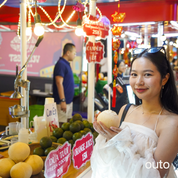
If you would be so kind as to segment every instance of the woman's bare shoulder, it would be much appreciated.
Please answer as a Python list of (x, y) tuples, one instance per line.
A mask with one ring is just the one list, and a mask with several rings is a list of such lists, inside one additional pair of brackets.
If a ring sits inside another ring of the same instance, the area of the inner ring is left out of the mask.
[(160, 128), (161, 130), (168, 129), (178, 129), (178, 114), (172, 113), (168, 111), (165, 111), (165, 112), (160, 119), (160, 122), (159, 126), (160, 124)]

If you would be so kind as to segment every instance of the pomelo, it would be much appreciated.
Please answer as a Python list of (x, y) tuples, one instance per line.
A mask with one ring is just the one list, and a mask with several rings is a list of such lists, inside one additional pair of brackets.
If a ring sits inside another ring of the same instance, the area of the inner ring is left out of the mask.
[(25, 161), (25, 163), (29, 164), (32, 168), (32, 175), (35, 175), (41, 172), (43, 168), (43, 161), (41, 157), (37, 155), (30, 155)]
[(111, 110), (105, 110), (103, 111), (99, 114), (97, 118), (97, 122), (101, 121), (103, 124), (109, 128), (112, 126), (117, 127), (119, 127), (119, 118), (117, 114), (115, 114), (117, 113)]
[(11, 178), (30, 178), (32, 174), (32, 170), (33, 171), (31, 166), (27, 163), (23, 162), (20, 162), (16, 164), (11, 168), (10, 173)]
[(16, 163), (23, 161), (30, 155), (30, 147), (25, 143), (19, 142), (17, 142), (13, 144), (9, 147), (8, 152), (9, 157)]
[(0, 177), (7, 178), (11, 177), (10, 176), (10, 172), (11, 168), (15, 165), (14, 161), (13, 161), (9, 158), (2, 158), (4, 159), (0, 159)]

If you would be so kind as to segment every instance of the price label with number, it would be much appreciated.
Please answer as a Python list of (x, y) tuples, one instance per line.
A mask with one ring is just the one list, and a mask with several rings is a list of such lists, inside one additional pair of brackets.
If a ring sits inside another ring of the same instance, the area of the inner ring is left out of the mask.
[(87, 161), (89, 161), (93, 150), (93, 136), (89, 131), (89, 133), (76, 141), (73, 147), (73, 153), (72, 157), (73, 161), (73, 166), (78, 169), (82, 167), (82, 166), (86, 164)]
[(45, 177), (48, 178), (61, 178), (61, 176), (67, 172), (71, 163), (71, 146), (67, 141), (61, 148), (59, 145), (57, 149), (50, 152), (47, 157), (45, 163)]

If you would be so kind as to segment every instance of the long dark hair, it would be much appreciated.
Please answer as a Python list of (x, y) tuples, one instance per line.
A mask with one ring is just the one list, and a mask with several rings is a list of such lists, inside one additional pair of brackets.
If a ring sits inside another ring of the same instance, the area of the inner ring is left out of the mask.
[[(131, 69), (132, 71), (132, 66), (134, 61), (138, 58), (142, 57), (146, 58), (152, 62), (157, 68), (159, 72), (161, 75), (161, 79), (163, 79), (166, 75), (168, 72), (170, 75), (170, 76), (167, 82), (164, 87), (161, 91), (160, 97), (161, 101), (162, 104), (165, 109), (171, 112), (178, 114), (178, 96), (175, 81), (174, 75), (171, 67), (169, 62), (166, 57), (166, 54), (165, 54), (160, 51), (159, 51), (155, 53), (150, 53), (146, 51), (145, 51), (134, 57), (134, 58), (131, 63)], [(139, 103), (140, 105), (141, 101), (140, 98), (138, 101), (137, 99), (137, 104)]]

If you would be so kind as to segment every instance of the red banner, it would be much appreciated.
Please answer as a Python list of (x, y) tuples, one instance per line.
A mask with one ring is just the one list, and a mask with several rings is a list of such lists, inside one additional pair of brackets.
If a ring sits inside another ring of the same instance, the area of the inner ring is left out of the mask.
[(71, 163), (71, 146), (68, 142), (64, 142), (66, 143), (61, 147), (60, 146), (55, 150), (51, 151), (48, 155), (45, 162), (45, 177), (48, 178), (61, 178), (61, 176), (67, 172)]
[(100, 41), (95, 43), (93, 43), (90, 41), (88, 41), (86, 45), (86, 58), (88, 61), (89, 62), (100, 62), (101, 60), (102, 58), (103, 60), (104, 46)]
[(73, 161), (73, 166), (78, 169), (84, 165), (88, 160), (89, 162), (93, 149), (93, 136), (89, 131), (89, 133), (76, 141), (74, 146), (73, 149), (73, 153), (72, 157)]

